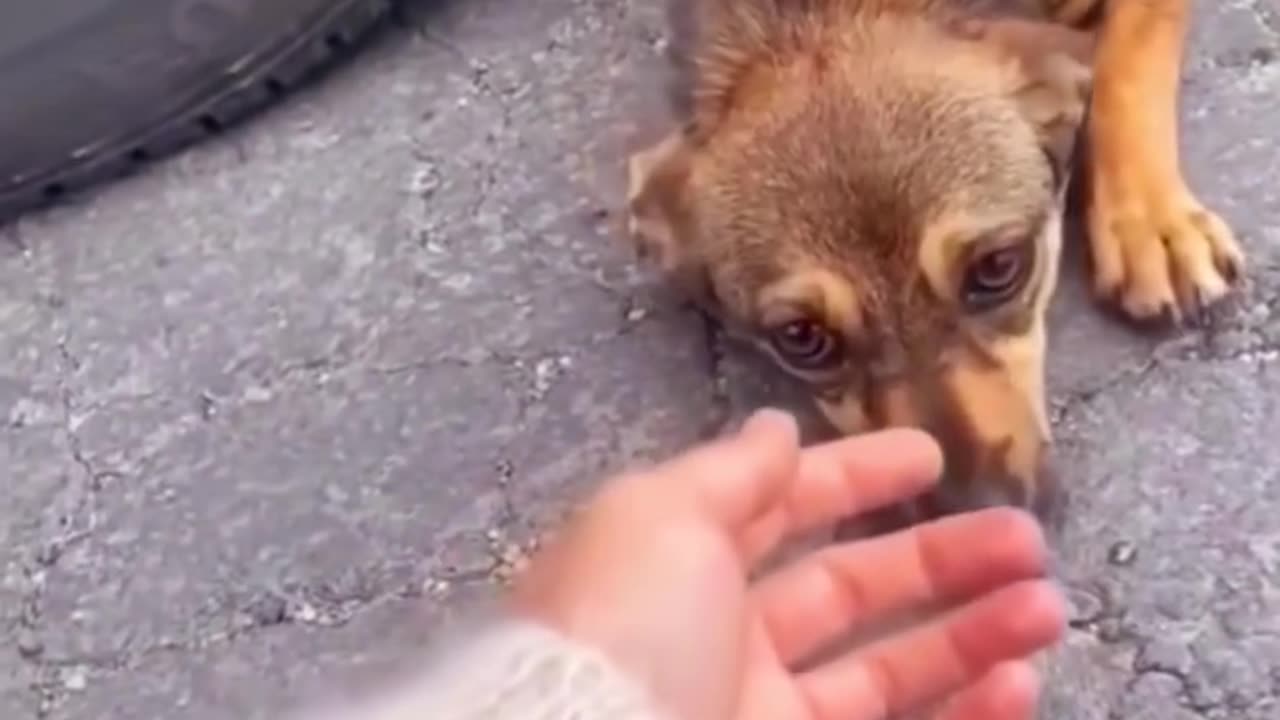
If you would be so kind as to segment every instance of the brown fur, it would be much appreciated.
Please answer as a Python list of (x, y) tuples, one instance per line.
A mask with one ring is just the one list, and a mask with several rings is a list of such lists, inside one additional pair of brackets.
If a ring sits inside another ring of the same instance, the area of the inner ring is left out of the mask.
[[(673, 88), (683, 126), (631, 160), (630, 235), (680, 289), (811, 386), (816, 400), (832, 423), (847, 434), (890, 425), (920, 426), (936, 434), (947, 452), (947, 480), (929, 511), (933, 514), (993, 502), (1039, 505), (1051, 494), (1044, 468), (1050, 434), (1044, 395), (1045, 311), (1056, 284), (1065, 185), (1092, 80), (1096, 96), (1089, 121), (1092, 243), (1099, 289), (1138, 317), (1218, 299), (1241, 260), (1225, 224), (1199, 206), (1182, 181), (1176, 159), (1175, 97), (1187, 0), (1124, 0), (1103, 12), (1097, 0), (676, 0), (674, 58), (682, 72)], [(797, 366), (778, 348), (810, 348), (815, 327), (825, 336), (820, 366)], [(1099, 24), (1100, 34), (1073, 26)]]

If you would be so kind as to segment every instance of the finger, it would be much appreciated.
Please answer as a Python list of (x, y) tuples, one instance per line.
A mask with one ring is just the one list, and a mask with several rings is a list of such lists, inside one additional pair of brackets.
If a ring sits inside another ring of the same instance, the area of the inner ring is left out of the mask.
[(999, 662), (1027, 657), (1057, 642), (1065, 628), (1065, 606), (1059, 592), (1045, 581), (1027, 581), (999, 590), (955, 612), (949, 617), (854, 652), (800, 676), (798, 682), (817, 720), (878, 720), (915, 709), (971, 684)]
[(701, 509), (728, 532), (736, 535), (779, 502), (796, 475), (800, 454), (798, 425), (792, 415), (779, 410), (765, 409), (753, 414), (737, 434), (696, 449), (656, 470), (670, 479), (663, 485), (678, 492), (693, 492)]
[(758, 582), (752, 597), (780, 660), (787, 664), (795, 663), (849, 630), (894, 612), (938, 602), (954, 603), (1019, 580), (1042, 576), (1047, 562), (1047, 549), (1041, 529), (1031, 516), (1019, 510), (1000, 508), (954, 516), (886, 536), (824, 548)]
[(1033, 720), (1040, 697), (1040, 681), (1038, 675), (1030, 663), (1023, 661), (1011, 661), (997, 665), (975, 684), (959, 692), (944, 705), (940, 713), (936, 716), (937, 720)]
[(795, 480), (780, 503), (752, 526), (744, 541), (745, 552), (753, 559), (772, 550), (784, 537), (879, 508), (916, 496), (936, 483), (942, 468), (942, 454), (937, 442), (926, 433), (914, 429), (896, 428), (847, 438), (805, 449), (801, 454)]

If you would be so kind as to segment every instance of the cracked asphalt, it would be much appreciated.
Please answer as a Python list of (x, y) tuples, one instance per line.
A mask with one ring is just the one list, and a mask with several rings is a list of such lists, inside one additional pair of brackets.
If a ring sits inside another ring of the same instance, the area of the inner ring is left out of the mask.
[[(318, 690), (364, 682), (400, 662), (463, 612), (483, 605), (528, 541), (610, 470), (656, 458), (708, 435), (763, 401), (794, 402), (794, 395), (765, 364), (714, 337), (634, 263), (616, 233), (622, 154), (652, 118), (663, 29), (655, 0), (478, 0), (431, 13), (412, 13), (356, 62), (246, 127), (66, 206), (0, 231), (0, 478), (0, 718), (15, 719), (265, 718)], [(1052, 657), (1045, 717), (1060, 720), (1276, 719), (1280, 710), (1280, 447), (1269, 439), (1280, 420), (1280, 104), (1280, 14), (1262, 0), (1201, 3), (1184, 97), (1186, 162), (1193, 185), (1237, 227), (1251, 256), (1250, 285), (1209, 327), (1157, 337), (1137, 334), (1101, 315), (1085, 298), (1079, 262), (1071, 263), (1054, 311), (1051, 374), (1058, 440), (1074, 498), (1058, 557), (1074, 606), (1069, 643)]]

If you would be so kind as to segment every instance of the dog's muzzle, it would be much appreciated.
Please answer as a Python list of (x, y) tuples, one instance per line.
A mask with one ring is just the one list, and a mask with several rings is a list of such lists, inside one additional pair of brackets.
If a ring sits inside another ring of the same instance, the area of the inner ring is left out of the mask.
[(982, 476), (962, 481), (946, 477), (931, 491), (916, 501), (916, 513), (926, 518), (936, 518), (996, 507), (1014, 507), (1029, 511), (1048, 529), (1055, 532), (1061, 529), (1064, 522), (1069, 498), (1052, 461), (1051, 453), (1046, 449), (1041, 455), (1037, 475), (1034, 479)]

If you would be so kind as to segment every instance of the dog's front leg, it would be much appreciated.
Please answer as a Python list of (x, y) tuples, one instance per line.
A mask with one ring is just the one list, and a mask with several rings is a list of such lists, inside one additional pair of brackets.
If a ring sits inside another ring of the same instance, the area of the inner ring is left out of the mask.
[(1232, 283), (1243, 271), (1244, 258), (1228, 224), (1202, 204), (1185, 181), (1179, 158), (1178, 98), (1184, 49), (1191, 13), (1191, 0), (1110, 0), (1096, 50), (1093, 96), (1088, 127), (1089, 155), (1089, 219), (1095, 288), (1104, 298), (1117, 302), (1132, 319), (1147, 320), (1165, 316), (1175, 320), (1199, 312), (1228, 293)]

